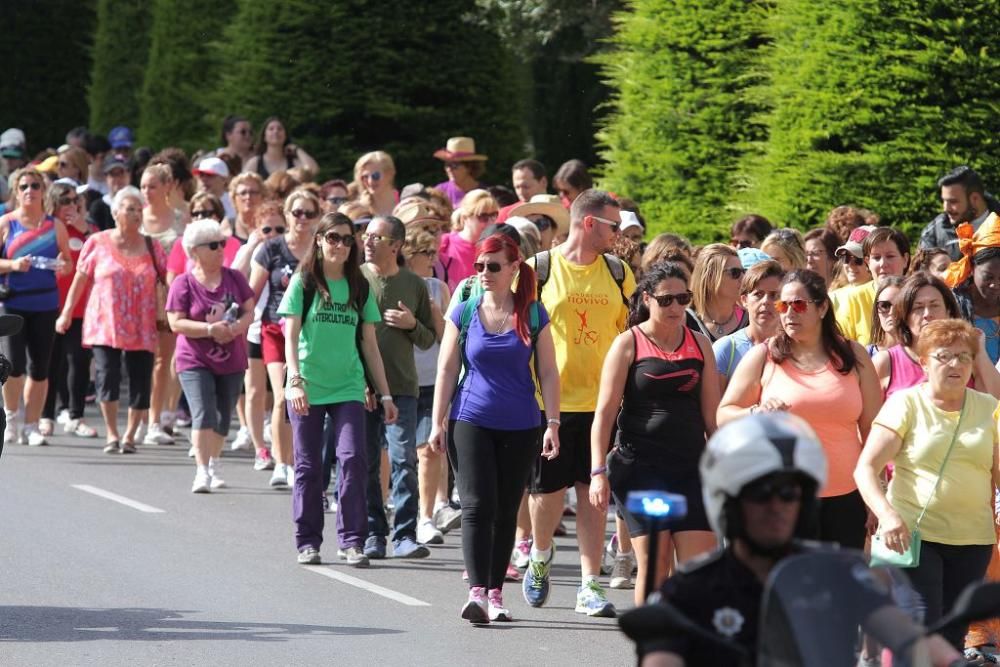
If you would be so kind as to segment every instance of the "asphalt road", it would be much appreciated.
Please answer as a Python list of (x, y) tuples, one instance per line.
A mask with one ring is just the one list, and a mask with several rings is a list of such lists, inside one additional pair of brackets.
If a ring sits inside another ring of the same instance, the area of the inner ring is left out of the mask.
[[(460, 531), (453, 531), (428, 559), (417, 561), (377, 560), (369, 570), (353, 569), (337, 561), (334, 515), (328, 515), (323, 565), (305, 568), (296, 563), (289, 493), (266, 488), (270, 473), (253, 472), (249, 454), (225, 452), (223, 463), (229, 488), (204, 496), (189, 493), (195, 465), (186, 456), (187, 445), (144, 447), (135, 455), (106, 455), (99, 451), (104, 438), (86, 440), (56, 436), (49, 447), (8, 446), (0, 460), (0, 558), (5, 572), (0, 589), (0, 666), (135, 665), (382, 664), (391, 665), (634, 665), (634, 653), (612, 619), (591, 619), (573, 612), (579, 570), (575, 539), (560, 538), (553, 573), (553, 594), (544, 609), (529, 608), (521, 597), (519, 583), (505, 586), (505, 600), (516, 622), (475, 628), (458, 617), (467, 592), (461, 573)], [(632, 591), (608, 591), (619, 610), (631, 607)]]

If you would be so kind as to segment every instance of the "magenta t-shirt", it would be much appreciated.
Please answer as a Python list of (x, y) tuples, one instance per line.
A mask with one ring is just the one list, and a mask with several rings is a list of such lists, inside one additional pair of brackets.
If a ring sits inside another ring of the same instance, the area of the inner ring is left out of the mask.
[(450, 180), (435, 185), (434, 188), (446, 194), (451, 202), (453, 208), (458, 208), (466, 193), (452, 181)]
[[(242, 273), (223, 267), (221, 283), (215, 290), (208, 290), (190, 273), (183, 273), (176, 278), (171, 285), (167, 301), (166, 311), (181, 313), (184, 318), (200, 322), (214, 323), (222, 320), (227, 309), (234, 303), (240, 304), (241, 308), (236, 317), (243, 315), (242, 304), (254, 295), (246, 279)], [(246, 336), (236, 336), (230, 343), (223, 345), (208, 337), (194, 338), (178, 335), (176, 346), (175, 360), (177, 372), (203, 367), (218, 376), (246, 371), (247, 361)]]
[(444, 270), (444, 275), (438, 277), (446, 280), (450, 290), (453, 291), (461, 280), (474, 274), (473, 266), (476, 256), (476, 246), (462, 238), (459, 232), (451, 232), (442, 236), (438, 253), (438, 262)]
[[(176, 242), (173, 245), (167, 261), (167, 271), (175, 275), (179, 275), (190, 271), (194, 264), (193, 260), (189, 258), (184, 250), (181, 242)], [(224, 257), (223, 264), (226, 267), (230, 267), (236, 255), (243, 244), (235, 237), (229, 236), (226, 240), (223, 250)]]

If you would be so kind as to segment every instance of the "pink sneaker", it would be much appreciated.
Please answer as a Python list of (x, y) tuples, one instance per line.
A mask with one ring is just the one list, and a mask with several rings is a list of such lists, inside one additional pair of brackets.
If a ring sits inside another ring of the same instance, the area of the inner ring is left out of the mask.
[(488, 593), (488, 616), (490, 621), (512, 622), (512, 617), (508, 609), (504, 607), (501, 589), (491, 589)]
[[(469, 592), (469, 597), (461, 612), (461, 617), (475, 624), (484, 624), (489, 623), (490, 615), (487, 611), (488, 605), (484, 587), (472, 587)], [(492, 609), (492, 603), (489, 603), (489, 609)]]
[(510, 582), (519, 582), (521, 579), (521, 572), (517, 569), (513, 563), (509, 563), (505, 575), (505, 581)]

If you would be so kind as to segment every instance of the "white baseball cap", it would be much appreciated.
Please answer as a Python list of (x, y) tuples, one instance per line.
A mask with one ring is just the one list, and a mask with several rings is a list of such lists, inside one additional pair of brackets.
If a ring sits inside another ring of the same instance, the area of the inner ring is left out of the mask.
[(216, 157), (205, 157), (199, 163), (197, 167), (193, 170), (195, 175), (202, 174), (218, 176), (224, 178), (228, 178), (230, 174), (228, 167), (224, 161)]

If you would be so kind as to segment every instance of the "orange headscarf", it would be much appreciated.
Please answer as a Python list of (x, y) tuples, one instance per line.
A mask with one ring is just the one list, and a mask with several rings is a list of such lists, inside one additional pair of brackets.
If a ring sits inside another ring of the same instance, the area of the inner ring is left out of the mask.
[(967, 280), (973, 271), (973, 258), (976, 253), (987, 248), (1000, 247), (1000, 217), (995, 213), (991, 213), (975, 232), (969, 222), (962, 223), (956, 227), (959, 247), (962, 256), (958, 261), (951, 263), (945, 273), (944, 280), (950, 288), (955, 288)]

